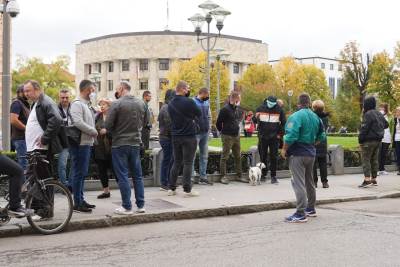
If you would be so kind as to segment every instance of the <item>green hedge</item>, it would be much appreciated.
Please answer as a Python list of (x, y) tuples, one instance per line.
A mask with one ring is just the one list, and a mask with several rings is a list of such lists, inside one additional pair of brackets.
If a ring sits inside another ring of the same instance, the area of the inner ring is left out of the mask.
[(360, 135), (357, 133), (328, 133), (327, 136), (336, 137), (357, 137)]

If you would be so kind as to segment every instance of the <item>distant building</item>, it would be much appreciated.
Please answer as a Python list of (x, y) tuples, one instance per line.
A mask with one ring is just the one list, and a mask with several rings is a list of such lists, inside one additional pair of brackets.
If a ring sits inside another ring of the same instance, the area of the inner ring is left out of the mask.
[[(337, 97), (343, 75), (342, 66), (340, 60), (336, 59), (321, 57), (305, 57), (303, 58), (294, 58), (296, 62), (300, 64), (304, 64), (313, 65), (320, 69), (324, 72), (328, 86), (330, 87), (333, 97)], [(276, 64), (280, 60), (272, 60), (268, 62), (272, 65)]]
[[(117, 85), (122, 79), (131, 82), (133, 94), (141, 97), (144, 90), (152, 91), (153, 98), (150, 104), (155, 114), (158, 115), (162, 84), (168, 84), (167, 75), (173, 63), (179, 60), (186, 60), (192, 58), (202, 51), (201, 45), (197, 41), (197, 35), (193, 32), (159, 31), (153, 32), (138, 32), (113, 34), (85, 40), (76, 45), (76, 83), (83, 79), (97, 79), (98, 97), (113, 97)], [(222, 48), (231, 54), (225, 62), (230, 74), (231, 90), (236, 86), (237, 82), (250, 64), (268, 63), (268, 45), (259, 40), (233, 36), (221, 35), (217, 42), (217, 47)]]

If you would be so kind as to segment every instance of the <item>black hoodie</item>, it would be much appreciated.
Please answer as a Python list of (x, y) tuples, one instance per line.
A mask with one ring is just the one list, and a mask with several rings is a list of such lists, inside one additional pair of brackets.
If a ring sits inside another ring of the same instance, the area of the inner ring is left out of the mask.
[(362, 144), (369, 141), (379, 141), (379, 142), (383, 139), (384, 133), (384, 129), (389, 127), (388, 123), (384, 117), (380, 112), (376, 110), (376, 101), (374, 97), (367, 97), (364, 101), (364, 105), (363, 118), (359, 134), (359, 143)]

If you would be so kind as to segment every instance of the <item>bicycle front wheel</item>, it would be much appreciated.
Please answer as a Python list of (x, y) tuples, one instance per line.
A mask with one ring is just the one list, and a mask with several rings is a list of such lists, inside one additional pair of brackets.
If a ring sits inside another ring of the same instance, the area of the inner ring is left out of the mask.
[(26, 217), (30, 225), (38, 232), (44, 234), (53, 234), (61, 232), (67, 227), (72, 216), (73, 208), (73, 203), (71, 195), (67, 187), (57, 181), (52, 179), (44, 180), (44, 189), (40, 188), (39, 184), (35, 184), (29, 191), (26, 200), (26, 208), (35, 210), (35, 215)]

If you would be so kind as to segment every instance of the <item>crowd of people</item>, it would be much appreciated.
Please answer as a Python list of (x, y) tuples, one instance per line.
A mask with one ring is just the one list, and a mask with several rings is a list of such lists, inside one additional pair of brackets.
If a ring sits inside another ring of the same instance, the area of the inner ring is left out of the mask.
[[(115, 100), (104, 98), (96, 100), (96, 85), (88, 80), (82, 80), (79, 85), (79, 95), (71, 101), (71, 92), (67, 89), (60, 89), (58, 105), (45, 94), (39, 83), (30, 79), (17, 89), (17, 97), (11, 105), (12, 140), (17, 154), (18, 164), (0, 155), (0, 168), (11, 177), (10, 211), (20, 215), (27, 212), (20, 204), (20, 187), (29, 169), (25, 155), (30, 152), (38, 151), (47, 157), (50, 162), (57, 160), (58, 179), (70, 189), (74, 200), (74, 211), (88, 213), (97, 207), (86, 202), (84, 186), (91, 158), (96, 162), (103, 191), (97, 198), (102, 199), (110, 198), (109, 174), (115, 174), (119, 187), (123, 204), (114, 212), (121, 215), (133, 214), (130, 181), (132, 177), (137, 214), (145, 212), (145, 201), (141, 159), (143, 151), (149, 148), (150, 133), (154, 122), (153, 112), (150, 107), (151, 93), (145, 90), (141, 99), (132, 95), (130, 83), (122, 80), (116, 88)], [(267, 181), (268, 171), (271, 184), (278, 184), (277, 171), (279, 148), (283, 159), (288, 159), (292, 177), (292, 184), (297, 200), (297, 208), (294, 214), (285, 219), (289, 222), (302, 222), (307, 220), (307, 216), (316, 216), (315, 205), (315, 189), (318, 183), (318, 168), (323, 189), (329, 187), (327, 176), (327, 143), (326, 136), (329, 114), (325, 110), (324, 102), (320, 100), (311, 101), (309, 94), (301, 94), (298, 99), (297, 111), (287, 117), (283, 109), (283, 102), (274, 96), (268, 96), (255, 111), (246, 112), (240, 106), (241, 97), (239, 92), (232, 90), (223, 108), (218, 112), (215, 126), (212, 122), (208, 88), (200, 88), (195, 97), (190, 97), (191, 90), (185, 81), (179, 81), (175, 89), (166, 90), (164, 103), (158, 115), (159, 131), (159, 142), (163, 152), (160, 174), (160, 189), (170, 196), (176, 196), (178, 175), (182, 175), (183, 197), (199, 197), (199, 192), (193, 190), (194, 161), (197, 149), (199, 153), (199, 185), (212, 185), (213, 181), (207, 175), (209, 133), (220, 135), (222, 142), (220, 165), (221, 184), (229, 184), (232, 179), (226, 173), (227, 160), (232, 152), (237, 180), (246, 183), (250, 180), (242, 172), (240, 140), (241, 126), (246, 136), (250, 136), (257, 131), (260, 160), (267, 167), (262, 170), (262, 177)], [(398, 156), (400, 152), (400, 108), (396, 109), (395, 119), (390, 115), (388, 105), (382, 104), (377, 111), (375, 97), (366, 97), (364, 105), (363, 118), (359, 136), (359, 141), (363, 158), (364, 180), (360, 186), (377, 185), (376, 176), (387, 174), (384, 165), (389, 146), (393, 143)], [(43, 166), (42, 178), (51, 177), (49, 166)], [(35, 214), (40, 219), (47, 214)], [(400, 166), (399, 156), (396, 163)], [(98, 107), (93, 106), (97, 101)]]

